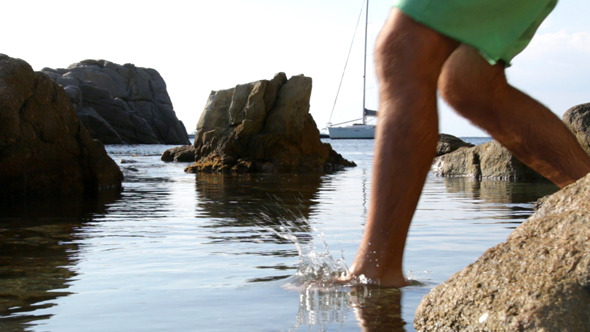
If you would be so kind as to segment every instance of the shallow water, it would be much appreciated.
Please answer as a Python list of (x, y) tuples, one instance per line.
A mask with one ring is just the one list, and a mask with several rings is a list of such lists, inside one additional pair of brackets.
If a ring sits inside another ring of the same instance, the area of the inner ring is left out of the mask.
[(413, 314), (420, 300), (430, 289), (476, 259), (485, 249), (505, 240), (508, 233), (531, 214), (533, 201), (556, 190), (554, 186), (429, 177), (409, 234), (404, 266), (414, 285), (401, 290), (372, 287), (348, 287), (309, 282), (325, 273), (337, 273), (353, 260), (361, 235), (368, 205), (373, 147), (373, 140), (327, 140), (343, 156), (358, 163), (358, 167), (328, 175), (261, 175), (185, 174), (182, 169), (188, 164), (160, 163), (159, 156), (168, 146), (108, 146), (107, 150), (123, 169), (125, 176), (124, 191), (120, 197), (102, 197), (99, 202), (67, 201), (20, 204), (0, 207), (0, 331), (7, 331), (308, 331), (358, 331), (363, 326), (370, 330), (412, 330)]

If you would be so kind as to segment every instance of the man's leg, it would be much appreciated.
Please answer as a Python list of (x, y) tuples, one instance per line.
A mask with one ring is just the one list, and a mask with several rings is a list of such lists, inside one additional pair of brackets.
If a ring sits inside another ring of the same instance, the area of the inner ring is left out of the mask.
[(474, 49), (462, 44), (449, 58), (443, 68), (439, 81), (439, 86), (442, 96), (454, 109), (480, 127), (484, 129), (496, 140), (508, 149), (520, 160), (562, 188), (590, 172), (590, 157), (583, 150), (575, 138), (557, 116), (537, 101), (511, 86), (507, 83), (502, 63), (491, 67)]
[(434, 156), (438, 137), (437, 96), (437, 80), (444, 62), (457, 46), (456, 42), (414, 21), (395, 8), (391, 13), (377, 41), (375, 59), (379, 84), (380, 102), (373, 171), (371, 199), (368, 218), (359, 250), (350, 270), (353, 277), (362, 275), (384, 286), (403, 286), (407, 284), (402, 272), (402, 259), (408, 229)]

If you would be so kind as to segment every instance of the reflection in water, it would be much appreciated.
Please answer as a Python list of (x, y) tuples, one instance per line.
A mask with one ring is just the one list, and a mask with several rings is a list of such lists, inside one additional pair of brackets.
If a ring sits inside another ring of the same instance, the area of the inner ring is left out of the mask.
[(404, 331), (404, 327), (405, 323), (401, 316), (401, 291), (397, 288), (385, 288), (370, 286), (358, 286), (351, 290), (351, 296), (352, 306), (359, 324), (363, 329), (363, 331)]
[(290, 218), (289, 215), (307, 220), (317, 204), (318, 191), (322, 183), (322, 177), (317, 174), (222, 174), (218, 173), (212, 174), (203, 173), (197, 175), (196, 187), (199, 197), (197, 204), (199, 211), (204, 212), (205, 216), (213, 218), (228, 218), (232, 221), (242, 225), (257, 224), (261, 212), (268, 216), (271, 220)]
[(292, 239), (299, 251), (300, 260), (297, 273), (290, 278), (288, 283), (283, 286), (287, 289), (293, 289), (299, 291), (299, 307), (297, 318), (296, 328), (303, 326), (321, 326), (325, 331), (333, 324), (344, 324), (348, 317), (351, 308), (360, 327), (365, 331), (403, 331), (405, 323), (401, 316), (401, 291), (396, 288), (382, 288), (377, 286), (360, 284), (352, 285), (343, 285), (334, 282), (348, 273), (344, 258), (334, 259), (328, 248), (327, 244), (323, 241), (323, 248), (317, 248), (312, 241), (304, 245)]
[[(404, 322), (401, 317), (401, 292), (397, 289), (360, 286), (351, 287), (334, 284), (334, 280), (348, 271), (343, 258), (335, 259), (329, 251), (326, 243), (322, 241), (323, 246), (317, 248), (313, 242), (318, 239), (308, 221), (315, 212), (319, 188), (325, 185), (329, 178), (311, 174), (298, 175), (290, 174), (257, 175), (249, 174), (232, 175), (228, 174), (198, 174), (196, 184), (198, 196), (197, 209), (199, 216), (210, 219), (211, 223), (202, 227), (215, 228), (208, 236), (212, 243), (224, 245), (225, 253), (229, 252), (227, 244), (256, 243), (256, 251), (249, 254), (300, 257), (296, 266), (268, 265), (258, 267), (282, 272), (277, 275), (252, 279), (248, 281), (257, 282), (289, 278), (285, 287), (299, 292), (299, 305), (295, 328), (306, 326), (331, 326), (345, 323), (351, 314), (351, 307), (361, 327), (366, 331), (403, 331)], [(293, 250), (283, 249), (265, 252), (264, 243), (294, 245)], [(283, 271), (296, 269), (296, 273)]]
[(318, 288), (310, 285), (299, 290), (299, 309), (297, 315), (297, 323), (295, 329), (304, 326), (321, 326), (326, 328), (329, 324), (342, 322), (346, 321), (350, 306), (350, 289), (343, 287), (334, 286), (326, 288)]
[(8, 206), (0, 205), (0, 331), (20, 331), (33, 321), (50, 318), (27, 313), (38, 309), (50, 307), (54, 305), (51, 301), (59, 297), (68, 295), (69, 282), (76, 277), (76, 272), (70, 268), (75, 264), (75, 256), (79, 250), (78, 245), (73, 242), (76, 230), (95, 213), (104, 212), (104, 206), (118, 198), (118, 194), (99, 197), (97, 200), (70, 199), (22, 202)]
[(296, 329), (302, 326), (319, 326), (326, 330), (344, 323), (349, 317), (351, 307), (358, 324), (364, 331), (405, 331), (404, 327), (406, 324), (401, 315), (401, 290), (394, 288), (384, 288), (368, 285), (348, 286), (316, 287), (309, 285), (300, 290), (299, 309), (297, 315)]
[(531, 203), (542, 197), (556, 192), (559, 188), (553, 184), (547, 181), (532, 183), (513, 182), (497, 180), (479, 180), (471, 178), (450, 178), (444, 178), (445, 187), (448, 193), (456, 194), (463, 198), (468, 198), (474, 201), (473, 209), (488, 211), (494, 209), (498, 212), (495, 217), (496, 219), (509, 220), (520, 220), (528, 218), (531, 213)]
[(445, 185), (448, 193), (460, 193), (465, 197), (487, 201), (495, 203), (529, 203), (539, 198), (556, 192), (559, 188), (553, 184), (547, 181), (532, 183), (513, 182), (498, 180), (491, 180), (489, 179), (479, 180), (471, 178), (449, 177), (445, 177)]
[[(332, 280), (346, 269), (343, 259), (333, 259), (326, 246), (323, 251), (313, 247), (313, 240), (305, 246), (299, 246), (300, 265), (296, 274), (288, 280), (287, 288), (293, 288), (299, 291), (300, 297), (296, 328), (304, 326), (317, 326), (326, 331), (350, 319), (351, 308), (359, 326), (364, 331), (405, 331), (407, 322), (402, 319), (401, 304), (402, 293), (399, 289), (362, 285), (352, 287), (333, 284)], [(482, 181), (466, 178), (438, 178), (439, 183), (445, 187), (447, 192), (458, 198), (462, 202), (467, 202), (471, 205), (469, 219), (473, 224), (478, 222), (473, 213), (479, 210), (487, 212), (482, 214), (482, 222), (489, 224), (489, 220), (500, 219), (499, 223), (519, 223), (531, 214), (531, 202), (558, 190), (553, 184), (547, 182), (533, 184), (486, 180)], [(424, 208), (432, 208), (428, 204)], [(512, 224), (509, 228), (516, 227)]]
[[(248, 254), (262, 256), (285, 257), (297, 257), (298, 253), (295, 247), (291, 246), (294, 236), (296, 243), (307, 243), (311, 238), (311, 227), (308, 222), (317, 204), (318, 191), (323, 181), (319, 174), (243, 174), (201, 173), (196, 175), (197, 205), (197, 218), (204, 218), (210, 221), (201, 227), (214, 229), (208, 236), (211, 244), (223, 245), (226, 253), (231, 253), (227, 245), (244, 244), (257, 244), (249, 251), (237, 250), (236, 255)], [(281, 262), (259, 265), (257, 269), (266, 270), (273, 275), (254, 278), (247, 281), (254, 282), (268, 281), (287, 278), (290, 274), (284, 270), (295, 270), (297, 266), (286, 266)], [(270, 249), (265, 244), (282, 246)]]
[(334, 259), (325, 242), (321, 251), (313, 245), (313, 240), (305, 246), (297, 244), (300, 256), (300, 261), (298, 271), (285, 286), (287, 289), (292, 288), (298, 290), (300, 294), (296, 327), (305, 326), (321, 326), (325, 329), (334, 324), (344, 324), (351, 308), (359, 325), (363, 331), (404, 331), (405, 323), (401, 316), (401, 291), (396, 288), (384, 288), (376, 286), (359, 284), (351, 286), (335, 284), (334, 281), (348, 272), (344, 258)]
[[(182, 165), (161, 163), (154, 147), (136, 146), (109, 147), (123, 169), (125, 180), (122, 199), (87, 206), (83, 203), (53, 202), (44, 205), (0, 206), (0, 331), (22, 330), (51, 331), (100, 329), (113, 330), (336, 330), (397, 331), (410, 328), (414, 310), (426, 290), (474, 260), (486, 248), (502, 240), (508, 232), (504, 223), (518, 224), (531, 210), (530, 202), (555, 190), (553, 185), (429, 177), (414, 226), (408, 256), (414, 271), (427, 271), (425, 277), (415, 279), (434, 281), (429, 285), (408, 287), (402, 290), (364, 286), (334, 285), (327, 282), (346, 269), (342, 256), (354, 257), (365, 219), (370, 186), (372, 143), (355, 141), (337, 143), (351, 146), (344, 149), (360, 167), (335, 174), (323, 175), (184, 174)], [(332, 257), (324, 240), (341, 249)]]

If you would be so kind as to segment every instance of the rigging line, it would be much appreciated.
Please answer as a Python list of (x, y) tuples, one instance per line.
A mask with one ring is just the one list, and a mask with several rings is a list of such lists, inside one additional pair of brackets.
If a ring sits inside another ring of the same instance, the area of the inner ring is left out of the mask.
[(331, 123), (331, 121), (336, 105), (343, 81), (346, 70), (350, 57), (352, 51), (355, 38), (361, 20), (365, 2), (363, 0), (363, 5), (361, 8), (354, 33), (352, 39), (346, 60), (337, 91), (336, 95), (331, 112), (328, 123)]
[(363, 119), (361, 118), (357, 118), (359, 119), (355, 119), (339, 123), (335, 124), (332, 125), (334, 126), (338, 126), (344, 124), (355, 122)]

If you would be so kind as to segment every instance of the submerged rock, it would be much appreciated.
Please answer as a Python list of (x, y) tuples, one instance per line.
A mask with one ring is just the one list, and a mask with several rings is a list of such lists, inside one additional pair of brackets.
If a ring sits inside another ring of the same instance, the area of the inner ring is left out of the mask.
[(312, 82), (311, 78), (300, 75), (288, 79), (284, 73), (279, 73), (271, 80), (263, 80), (237, 86), (231, 89), (216, 91), (211, 93), (198, 123), (194, 146), (186, 146), (167, 151), (161, 156), (164, 161), (195, 161), (195, 164), (187, 168), (187, 172), (211, 171), (264, 172), (306, 172), (327, 171), (355, 165), (334, 151), (329, 143), (321, 143), (318, 129), (309, 111)]
[(54, 197), (93, 194), (106, 189), (121, 190), (122, 174), (115, 162), (108, 156), (101, 142), (92, 139), (88, 132), (78, 119), (74, 108), (64, 90), (43, 73), (35, 72), (25, 61), (0, 54), (0, 200), (27, 197)]
[(566, 125), (575, 136), (580, 144), (589, 155), (590, 153), (590, 103), (575, 106), (566, 111), (563, 116), (563, 120)]
[(45, 68), (41, 70), (63, 87), (74, 105), (79, 117), (91, 134), (93, 138), (101, 140), (104, 144), (190, 144), (186, 130), (182, 122), (176, 116), (163, 79), (155, 69), (137, 67), (132, 64), (119, 65), (105, 60), (86, 60), (71, 65), (66, 69), (57, 69)]
[(432, 168), (433, 173), (438, 176), (457, 177), (466, 177), (507, 180), (514, 181), (540, 181), (546, 179), (531, 169), (515, 157), (505, 148), (495, 141), (491, 141), (472, 147), (462, 147), (450, 153), (439, 156), (434, 160)]
[(433, 289), (422, 301), (415, 315), (415, 328), (420, 331), (458, 331), (462, 330), (499, 331), (521, 331), (525, 330), (544, 331), (586, 331), (590, 325), (590, 174), (579, 181), (540, 201), (540, 208), (511, 234), (506, 242), (489, 249), (474, 263), (452, 276), (449, 280)]

